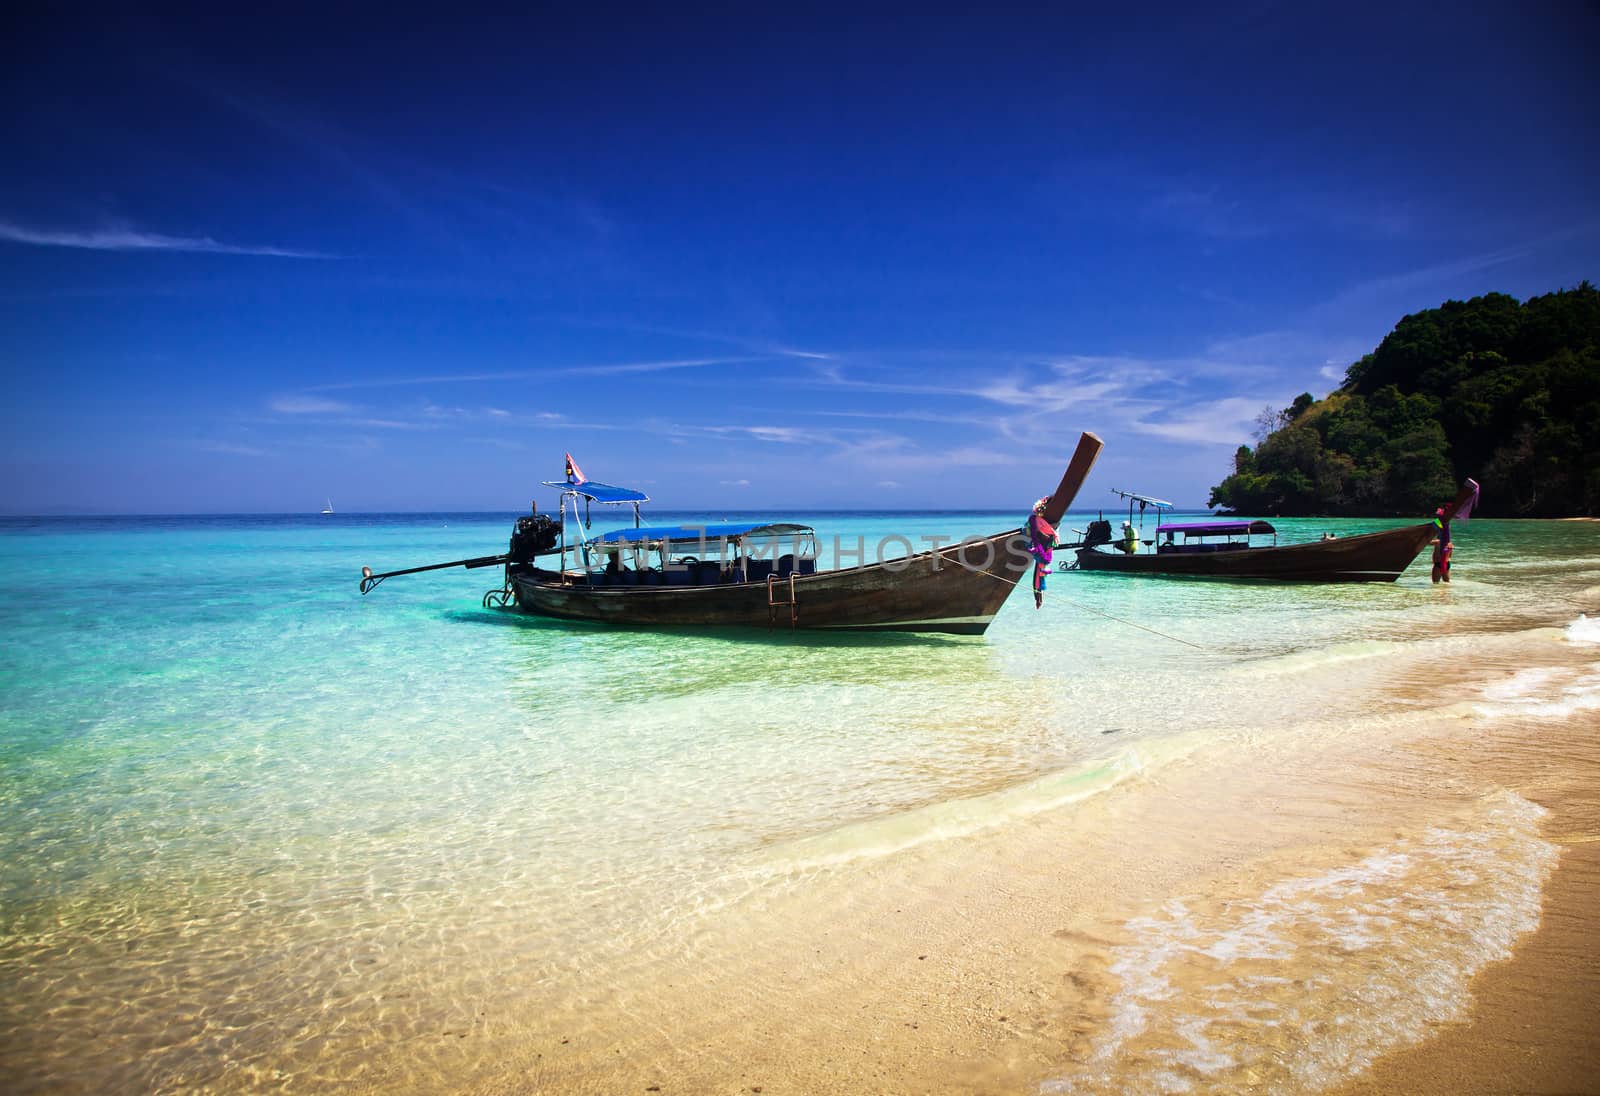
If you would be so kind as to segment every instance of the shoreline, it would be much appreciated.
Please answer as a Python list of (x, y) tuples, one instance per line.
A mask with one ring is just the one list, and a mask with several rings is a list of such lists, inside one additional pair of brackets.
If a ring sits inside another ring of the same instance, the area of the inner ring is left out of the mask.
[[(1562, 851), (1544, 889), (1537, 930), (1516, 937), (1510, 956), (1480, 969), (1449, 1018), (1428, 1020), (1414, 1044), (1401, 1036), (1313, 1084), (1295, 1085), (1294, 1073), (1261, 1077), (1267, 1089), (1362, 1094), (1382, 1092), (1580, 1091), (1593, 1072), (1595, 1040), (1585, 1027), (1600, 1001), (1600, 942), (1586, 916), (1600, 896), (1600, 763), (1595, 712), (1564, 721), (1484, 721), (1455, 711), (1374, 733), (1252, 741), (1252, 766), (1233, 767), (1226, 756), (1187, 754), (1093, 798), (1009, 825), (1001, 832), (890, 857), (863, 873), (821, 874), (807, 886), (773, 901), (754, 900), (683, 954), (655, 956), (653, 970), (555, 1014), (496, 1025), (493, 1060), (447, 1046), (422, 1075), (382, 1071), (361, 1080), (366, 1089), (446, 1089), (490, 1093), (637, 1091), (686, 1092), (1118, 1092), (1156, 1075), (1115, 1036), (1130, 942), (1132, 925), (1181, 901), (1199, 915), (1230, 916), (1295, 880), (1334, 875), (1394, 848), (1395, 840), (1449, 824), (1507, 787), (1550, 810), (1538, 832)], [(1235, 1090), (1256, 1074), (1242, 1064), (1233, 1072), (1178, 1071), (1194, 1092)], [(1153, 1054), (1171, 1056), (1170, 1035), (1152, 1025)]]
[[(1538, 929), (1520, 942), (1509, 959), (1482, 970), (1471, 982), (1472, 1002), (1465, 1017), (1439, 1026), (1425, 1042), (1392, 1051), (1376, 1060), (1368, 1071), (1331, 1091), (1332, 1096), (1375, 1096), (1397, 1092), (1450, 1094), (1501, 1093), (1583, 1093), (1600, 1091), (1600, 1029), (1593, 1019), (1600, 1014), (1600, 821), (1600, 758), (1562, 750), (1563, 771), (1552, 760), (1523, 793), (1550, 812), (1543, 829), (1561, 848), (1560, 862), (1546, 885)], [(1481, 766), (1497, 755), (1476, 757)]]

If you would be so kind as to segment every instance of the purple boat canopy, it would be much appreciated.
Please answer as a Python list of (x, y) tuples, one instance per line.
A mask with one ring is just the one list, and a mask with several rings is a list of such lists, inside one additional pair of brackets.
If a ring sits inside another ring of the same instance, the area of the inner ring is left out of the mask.
[(1276, 530), (1268, 521), (1258, 520), (1247, 520), (1174, 524), (1162, 524), (1157, 527), (1157, 535), (1162, 536), (1170, 534), (1174, 536), (1193, 537), (1262, 534), (1275, 534)]

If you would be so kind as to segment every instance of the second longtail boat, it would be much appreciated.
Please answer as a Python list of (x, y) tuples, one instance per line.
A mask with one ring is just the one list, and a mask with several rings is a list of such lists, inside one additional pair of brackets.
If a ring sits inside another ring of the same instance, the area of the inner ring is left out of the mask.
[(1478, 495), (1479, 484), (1468, 478), (1455, 500), (1440, 509), (1438, 516), (1431, 522), (1361, 535), (1285, 545), (1276, 544), (1276, 528), (1265, 520), (1223, 520), (1158, 524), (1156, 544), (1143, 546), (1135, 539), (1113, 540), (1109, 521), (1093, 522), (1067, 568), (1133, 574), (1315, 582), (1395, 581), (1452, 519), (1465, 522)]

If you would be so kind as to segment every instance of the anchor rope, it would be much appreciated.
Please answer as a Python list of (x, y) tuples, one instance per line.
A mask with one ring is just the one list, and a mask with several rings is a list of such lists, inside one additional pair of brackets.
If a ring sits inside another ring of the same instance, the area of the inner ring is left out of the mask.
[[(1199, 650), (1206, 650), (1203, 646), (1137, 623), (1126, 620), (1068, 599), (1062, 598), (1067, 604), (1084, 611), (1149, 633)], [(983, 575), (1014, 587), (1021, 579), (1021, 574), (1013, 578), (1007, 578), (989, 571), (970, 567), (957, 561), (959, 565), (975, 573)]]
[(1206, 650), (1203, 646), (1134, 622), (1123, 619), (1079, 603), (1063, 598), (1066, 603), (1086, 612), (1135, 628), (1145, 631), (1157, 636), (1200, 650)]
[(1020, 580), (1021, 574), (1014, 578), (1007, 578), (989, 571), (970, 567), (965, 564), (958, 561), (957, 565), (962, 567), (973, 573), (983, 575), (1001, 582), (1010, 586), (1015, 586)]

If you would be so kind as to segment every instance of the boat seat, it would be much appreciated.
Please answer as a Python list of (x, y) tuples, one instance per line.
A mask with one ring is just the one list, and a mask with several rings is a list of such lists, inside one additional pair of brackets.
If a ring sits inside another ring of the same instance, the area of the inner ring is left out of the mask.
[(784, 554), (778, 558), (776, 569), (776, 573), (779, 578), (785, 578), (794, 573), (796, 559), (794, 554)]
[(816, 562), (815, 558), (803, 558), (798, 561), (797, 569), (799, 574), (804, 575), (810, 575), (816, 573)]
[(703, 560), (693, 566), (694, 576), (694, 585), (717, 585), (720, 580), (722, 566), (717, 560)]
[(689, 566), (685, 565), (669, 565), (664, 572), (665, 584), (673, 586), (686, 586), (692, 584), (694, 576)]
[(773, 561), (764, 559), (750, 559), (745, 568), (747, 581), (764, 583), (773, 572)]

